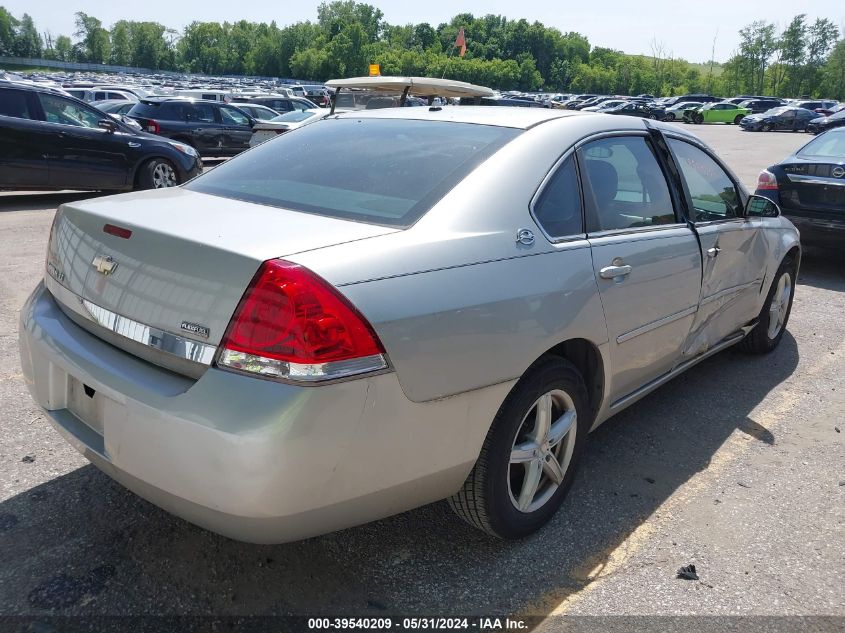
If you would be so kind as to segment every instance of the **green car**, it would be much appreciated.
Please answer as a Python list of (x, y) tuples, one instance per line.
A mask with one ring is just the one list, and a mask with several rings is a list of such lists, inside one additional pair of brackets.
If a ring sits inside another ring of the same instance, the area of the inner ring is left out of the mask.
[(718, 122), (738, 124), (746, 116), (752, 113), (752, 109), (740, 107), (730, 102), (724, 102), (708, 103), (696, 108), (691, 108), (684, 110), (683, 115), (685, 121), (698, 124), (703, 123), (714, 123)]

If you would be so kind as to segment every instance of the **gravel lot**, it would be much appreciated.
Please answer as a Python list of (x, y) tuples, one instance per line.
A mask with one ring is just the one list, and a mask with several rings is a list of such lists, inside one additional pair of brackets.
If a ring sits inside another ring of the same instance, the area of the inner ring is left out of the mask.
[[(56, 205), (91, 194), (0, 195), (0, 401), (3, 410), (0, 461), (0, 615), (284, 614), (385, 615), (389, 614), (674, 615), (840, 616), (835, 625), (845, 623), (845, 528), (845, 454), (841, 429), (845, 424), (845, 254), (810, 250), (805, 256), (788, 333), (776, 353), (761, 359), (728, 351), (706, 361), (610, 421), (592, 435), (581, 474), (557, 518), (539, 534), (518, 543), (495, 542), (464, 525), (441, 503), (362, 527), (285, 546), (254, 546), (227, 540), (172, 517), (113, 483), (62, 441), (33, 404), (21, 379), (17, 347), (17, 312), (42, 273), (47, 234)], [(731, 126), (694, 126), (753, 189), (758, 171), (788, 154), (810, 137), (791, 133), (750, 134)], [(701, 581), (676, 580), (677, 568), (694, 563)], [(552, 616), (538, 628), (558, 630), (565, 621)]]

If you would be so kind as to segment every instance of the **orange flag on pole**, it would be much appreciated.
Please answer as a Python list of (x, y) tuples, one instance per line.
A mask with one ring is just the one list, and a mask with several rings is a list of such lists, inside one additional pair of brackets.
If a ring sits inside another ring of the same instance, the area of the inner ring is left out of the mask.
[(465, 54), (467, 49), (466, 46), (466, 41), (464, 28), (462, 27), (459, 32), (454, 43), (453, 47), (460, 47), (459, 57), (463, 57)]

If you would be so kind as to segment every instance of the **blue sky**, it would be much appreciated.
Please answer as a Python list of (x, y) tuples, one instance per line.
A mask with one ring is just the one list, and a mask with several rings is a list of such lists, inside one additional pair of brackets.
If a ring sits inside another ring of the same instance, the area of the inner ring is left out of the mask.
[[(368, 2), (382, 9), (388, 22), (396, 24), (428, 22), (435, 26), (464, 11), (477, 15), (500, 14), (512, 19), (536, 20), (564, 31), (577, 31), (587, 36), (591, 44), (618, 49), (628, 53), (650, 54), (653, 38), (663, 43), (666, 51), (690, 61), (704, 61), (709, 59), (714, 36), (717, 36), (715, 58), (722, 62), (730, 56), (738, 44), (738, 29), (756, 19), (764, 18), (784, 25), (798, 12), (805, 12), (810, 19), (826, 16), (841, 27), (845, 22), (845, 5), (828, 0), (766, 0), (762, 2), (733, 2), (674, 0), (607, 0), (600, 2), (561, 0), (530, 1), (519, 3), (508, 0), (466, 0), (457, 3), (444, 0), (381, 0)], [(33, 18), (40, 31), (48, 30), (53, 34), (71, 34), (74, 29), (74, 12), (80, 9), (101, 19), (106, 27), (120, 19), (157, 21), (167, 26), (180, 29), (193, 20), (234, 21), (241, 19), (268, 22), (275, 19), (278, 25), (316, 19), (317, 1), (286, 2), (259, 0), (240, 2), (213, 0), (146, 0), (139, 2), (44, 0), (0, 0), (16, 17), (27, 11)]]

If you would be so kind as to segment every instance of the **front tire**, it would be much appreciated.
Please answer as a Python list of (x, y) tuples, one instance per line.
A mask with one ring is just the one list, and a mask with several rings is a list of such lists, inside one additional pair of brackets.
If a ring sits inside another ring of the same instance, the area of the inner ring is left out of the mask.
[(781, 264), (775, 275), (770, 289), (758, 318), (758, 324), (740, 344), (742, 350), (750, 353), (759, 354), (769, 353), (777, 347), (783, 337), (791, 311), (795, 288), (797, 268), (791, 257), (787, 257)]
[(147, 162), (140, 168), (137, 180), (139, 189), (157, 189), (173, 187), (180, 184), (178, 174), (175, 168), (171, 162), (162, 158), (156, 158)]
[(772, 126), (771, 125), (767, 123), (768, 124), (763, 124), (760, 129), (761, 131), (765, 132), (769, 132), (772, 130)]
[(703, 115), (699, 114), (695, 114), (693, 118), (693, 122), (697, 124), (702, 124), (704, 120), (704, 119)]
[(526, 372), (502, 404), (489, 430), (476, 463), (461, 490), (449, 499), (450, 507), (467, 523), (494, 536), (504, 539), (517, 539), (533, 533), (551, 519), (561, 504), (572, 483), (592, 421), (585, 384), (577, 369), (568, 361), (554, 357), (544, 357)]

